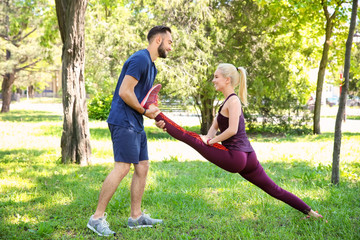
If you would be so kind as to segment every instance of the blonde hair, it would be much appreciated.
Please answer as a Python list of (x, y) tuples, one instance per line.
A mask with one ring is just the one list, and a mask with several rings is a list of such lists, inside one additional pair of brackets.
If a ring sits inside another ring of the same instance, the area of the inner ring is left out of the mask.
[(219, 69), (224, 77), (230, 77), (232, 86), (235, 88), (239, 85), (239, 95), (240, 99), (244, 106), (248, 106), (247, 97), (247, 93), (246, 74), (246, 70), (242, 67), (238, 67), (237, 69), (234, 65), (227, 63), (222, 63), (218, 65), (217, 69)]

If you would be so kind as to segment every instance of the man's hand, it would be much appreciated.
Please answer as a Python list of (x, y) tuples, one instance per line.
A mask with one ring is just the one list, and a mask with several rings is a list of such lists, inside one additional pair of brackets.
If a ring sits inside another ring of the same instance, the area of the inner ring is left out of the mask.
[(156, 116), (156, 112), (157, 112), (160, 110), (156, 107), (152, 108), (150, 108), (146, 110), (145, 116), (151, 119), (154, 119)]
[(159, 128), (164, 129), (162, 130), (166, 132), (165, 123), (163, 120), (162, 120), (158, 121), (155, 121), (155, 125)]

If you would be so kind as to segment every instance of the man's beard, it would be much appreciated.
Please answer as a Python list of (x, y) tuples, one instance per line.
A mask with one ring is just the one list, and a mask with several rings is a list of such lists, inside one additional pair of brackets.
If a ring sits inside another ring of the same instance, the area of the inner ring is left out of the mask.
[(158, 48), (158, 54), (160, 58), (166, 58), (167, 56), (167, 54), (165, 48), (163, 46), (163, 41)]

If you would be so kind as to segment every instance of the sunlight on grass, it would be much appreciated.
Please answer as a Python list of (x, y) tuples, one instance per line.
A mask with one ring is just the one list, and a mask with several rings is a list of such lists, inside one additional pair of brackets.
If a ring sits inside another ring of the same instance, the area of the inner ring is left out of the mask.
[(22, 191), (26, 191), (36, 186), (30, 179), (26, 179), (17, 177), (8, 177), (4, 179), (0, 179), (0, 192), (5, 193), (11, 192), (9, 191), (14, 188)]
[(74, 199), (72, 191), (65, 190), (61, 190), (63, 191), (57, 192), (51, 196), (48, 200), (50, 206), (55, 205), (60, 205), (64, 206), (69, 205), (73, 202)]
[(36, 223), (37, 221), (36, 217), (31, 217), (27, 214), (23, 215), (20, 215), (19, 212), (8, 218), (7, 219), (8, 222), (12, 224), (17, 224), (15, 225), (22, 223)]

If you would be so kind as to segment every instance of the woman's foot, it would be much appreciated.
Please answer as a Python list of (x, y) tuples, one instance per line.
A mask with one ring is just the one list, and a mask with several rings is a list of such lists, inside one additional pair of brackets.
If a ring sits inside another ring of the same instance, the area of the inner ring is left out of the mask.
[(308, 216), (316, 218), (323, 218), (323, 216), (321, 215), (316, 211), (311, 210), (308, 214)]
[(144, 107), (146, 109), (148, 109), (151, 104), (155, 104), (157, 107), (158, 103), (158, 94), (161, 88), (161, 84), (156, 84), (158, 85), (153, 86), (149, 91), (143, 100), (142, 99), (141, 106)]
[[(304, 216), (304, 219), (308, 219), (312, 218), (317, 219), (323, 218), (323, 216), (316, 211), (311, 210), (305, 218)], [(326, 223), (329, 221), (325, 220)]]

